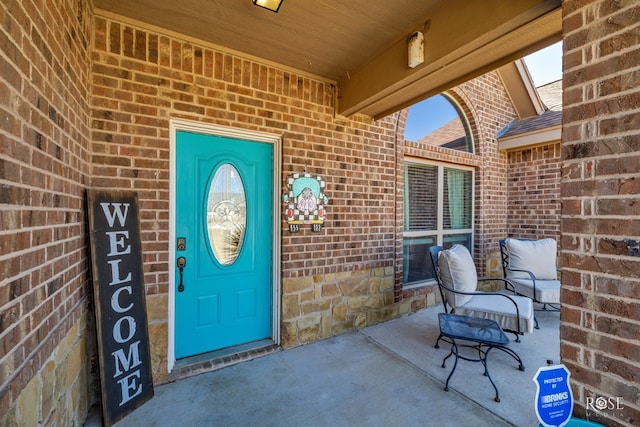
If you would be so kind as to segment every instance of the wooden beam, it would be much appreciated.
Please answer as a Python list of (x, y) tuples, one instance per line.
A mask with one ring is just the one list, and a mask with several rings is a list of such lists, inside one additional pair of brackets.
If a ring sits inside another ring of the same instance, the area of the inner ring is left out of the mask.
[(407, 64), (407, 43), (404, 37), (366, 64), (351, 72), (339, 84), (338, 113), (344, 115), (363, 113), (379, 118), (489, 71), (561, 39), (562, 22), (561, 11), (561, 0), (485, 0), (481, 2), (470, 2), (466, 0), (449, 0), (425, 19), (425, 26), (415, 30), (424, 30), (425, 40), (425, 62), (412, 70)]

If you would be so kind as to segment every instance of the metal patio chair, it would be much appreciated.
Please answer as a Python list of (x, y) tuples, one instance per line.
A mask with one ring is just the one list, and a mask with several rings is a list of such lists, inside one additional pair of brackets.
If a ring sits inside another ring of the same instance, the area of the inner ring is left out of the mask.
[[(493, 320), (504, 330), (515, 334), (517, 343), (521, 334), (534, 332), (534, 314), (532, 300), (522, 296), (510, 295), (500, 292), (485, 292), (477, 290), (478, 282), (493, 280), (508, 282), (502, 278), (478, 278), (474, 262), (467, 248), (462, 245), (454, 245), (446, 251), (440, 246), (434, 246), (430, 248), (430, 254), (445, 312)], [(442, 338), (441, 334), (436, 342), (436, 348)]]
[[(533, 331), (533, 312), (532, 301), (525, 297), (505, 294), (498, 292), (483, 292), (477, 290), (478, 281), (495, 280), (478, 278), (473, 260), (467, 248), (462, 245), (453, 245), (450, 249), (446, 250), (439, 246), (430, 247), (430, 255), (443, 304), (445, 312), (439, 314), (439, 336), (434, 347), (439, 348), (440, 339), (452, 345), (451, 350), (442, 362), (443, 369), (449, 357), (454, 356), (454, 366), (446, 380), (445, 391), (449, 389), (449, 383), (456, 369), (459, 359), (482, 363), (484, 371), (495, 391), (495, 402), (500, 401), (497, 387), (489, 373), (487, 362), (489, 353), (495, 348), (506, 353), (516, 360), (519, 370), (524, 371), (524, 364), (516, 351), (508, 347), (509, 341), (503, 331), (515, 332), (516, 342), (520, 342), (519, 335)], [(470, 348), (477, 352), (477, 356), (462, 355), (459, 349), (463, 347)]]
[[(503, 271), (508, 284), (513, 286), (512, 290), (518, 295), (528, 297), (534, 302), (542, 305), (541, 310), (559, 310), (560, 302), (560, 289), (561, 283), (558, 279), (557, 258), (557, 244), (555, 240), (550, 238), (535, 240), (529, 239), (507, 238), (500, 241), (500, 247)], [(535, 327), (539, 328), (536, 318)]]

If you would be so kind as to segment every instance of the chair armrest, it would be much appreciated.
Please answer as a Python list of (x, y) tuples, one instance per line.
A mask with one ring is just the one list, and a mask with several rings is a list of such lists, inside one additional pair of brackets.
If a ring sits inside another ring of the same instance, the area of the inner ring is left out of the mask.
[(522, 272), (526, 273), (531, 277), (529, 278), (535, 282), (536, 278), (534, 274), (530, 271), (521, 269), (515, 269), (508, 267), (506, 267), (506, 270), (516, 272)]
[(536, 277), (531, 271), (519, 269), (515, 269), (507, 267), (507, 270), (517, 272), (522, 272), (526, 273), (530, 276), (530, 280), (532, 280), (533, 291), (533, 295), (535, 299), (536, 291)]
[[(492, 295), (499, 296), (509, 299), (514, 306), (516, 313), (516, 317), (517, 329), (516, 333), (519, 335), (524, 335), (521, 331), (520, 324), (520, 314), (518, 306), (514, 299), (508, 295), (498, 292), (484, 292), (480, 291), (470, 292), (460, 291), (452, 289), (440, 283), (439, 286), (440, 286), (448, 291), (456, 294), (467, 295), (488, 296)], [(478, 278), (479, 281), (495, 280), (502, 281), (509, 283), (507, 279), (499, 278)]]

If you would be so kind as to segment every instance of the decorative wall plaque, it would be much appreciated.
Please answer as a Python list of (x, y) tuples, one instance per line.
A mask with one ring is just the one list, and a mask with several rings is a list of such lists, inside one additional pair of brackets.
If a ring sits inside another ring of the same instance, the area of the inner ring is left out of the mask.
[(299, 232), (301, 224), (310, 224), (313, 232), (320, 232), (326, 216), (326, 210), (325, 206), (328, 202), (328, 198), (324, 193), (326, 184), (322, 177), (317, 175), (304, 172), (302, 173), (292, 173), (287, 178), (287, 191), (283, 196), (283, 202), (288, 205), (285, 210), (286, 219), (289, 225), (290, 232)]

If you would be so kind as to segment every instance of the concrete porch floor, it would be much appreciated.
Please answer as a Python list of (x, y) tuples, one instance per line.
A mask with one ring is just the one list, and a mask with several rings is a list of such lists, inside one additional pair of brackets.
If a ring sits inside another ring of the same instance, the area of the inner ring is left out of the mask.
[[(271, 354), (226, 368), (155, 387), (155, 396), (119, 422), (117, 426), (326, 426), (538, 426), (534, 403), (536, 387), (532, 379), (539, 367), (546, 366), (548, 360), (559, 364), (559, 312), (537, 312), (540, 329), (521, 337), (520, 344), (513, 341), (513, 334), (509, 334), (511, 348), (518, 352), (525, 366), (525, 372), (518, 371), (516, 361), (501, 351), (491, 351), (488, 363), (490, 373), (499, 390), (501, 402), (495, 402), (493, 389), (480, 364), (461, 360), (451, 380), (448, 392), (444, 391), (444, 383), (453, 365), (451, 358), (442, 369), (442, 360), (449, 352), (450, 346), (443, 342), (437, 350), (433, 346), (438, 335), (437, 314), (443, 310), (439, 305), (404, 317), (318, 342)], [(101, 426), (100, 416), (95, 414), (84, 425), (88, 427)]]

